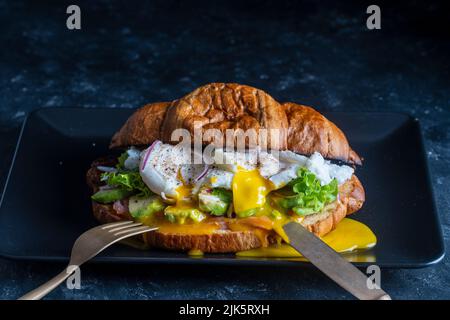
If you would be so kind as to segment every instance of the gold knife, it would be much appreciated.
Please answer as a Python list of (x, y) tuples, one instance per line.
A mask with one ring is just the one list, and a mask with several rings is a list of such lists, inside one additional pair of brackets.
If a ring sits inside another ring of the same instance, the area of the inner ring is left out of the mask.
[(391, 300), (390, 296), (380, 288), (374, 288), (370, 289), (368, 285), (368, 278), (359, 270), (353, 265), (347, 261), (315, 235), (298, 223), (294, 222), (289, 222), (282, 227), (289, 239), (289, 244), (300, 253), (321, 271), (343, 288), (352, 294), (357, 298), (361, 300)]

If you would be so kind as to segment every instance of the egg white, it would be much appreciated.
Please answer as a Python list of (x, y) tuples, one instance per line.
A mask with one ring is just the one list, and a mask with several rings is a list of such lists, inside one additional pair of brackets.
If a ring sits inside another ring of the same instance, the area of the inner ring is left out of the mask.
[[(260, 175), (271, 182), (277, 190), (281, 188), (297, 177), (298, 168), (304, 167), (313, 172), (320, 181), (322, 185), (327, 184), (335, 177), (340, 185), (351, 177), (354, 171), (350, 166), (333, 164), (323, 158), (318, 152), (308, 157), (289, 151), (281, 151), (276, 154), (271, 153), (264, 150), (256, 149), (245, 152), (228, 151), (221, 149), (216, 149), (213, 156), (213, 163), (207, 167), (203, 164), (190, 164), (192, 157), (181, 148), (158, 141), (149, 148), (140, 153), (140, 174), (144, 182), (154, 193), (169, 197), (176, 197), (178, 188), (183, 185), (192, 185), (192, 194), (196, 194), (202, 187), (231, 189), (234, 175), (239, 170), (259, 170)], [(136, 152), (130, 149), (128, 163), (135, 166)]]

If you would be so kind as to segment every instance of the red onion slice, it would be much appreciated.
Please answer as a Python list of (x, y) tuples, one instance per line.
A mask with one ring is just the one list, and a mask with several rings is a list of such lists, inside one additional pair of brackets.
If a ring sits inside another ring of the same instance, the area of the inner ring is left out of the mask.
[(128, 206), (123, 203), (122, 200), (118, 200), (113, 203), (113, 209), (119, 214), (125, 214), (129, 213), (129, 211)]
[(205, 164), (204, 168), (202, 172), (200, 174), (195, 180), (195, 182), (201, 181), (200, 180), (204, 177), (205, 177), (209, 170), (209, 166)]
[(144, 156), (144, 160), (141, 167), (141, 171), (143, 171), (144, 170), (148, 160), (149, 156), (157, 142), (161, 142), (159, 140), (155, 140), (149, 147), (146, 152)]

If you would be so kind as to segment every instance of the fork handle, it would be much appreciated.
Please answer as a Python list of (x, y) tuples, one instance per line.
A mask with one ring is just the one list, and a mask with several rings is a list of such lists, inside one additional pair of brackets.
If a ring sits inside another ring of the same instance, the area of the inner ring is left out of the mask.
[(67, 267), (60, 273), (48, 281), (37, 288), (29, 292), (18, 299), (19, 300), (38, 300), (42, 298), (58, 286), (63, 282), (73, 273), (73, 269), (70, 273)]

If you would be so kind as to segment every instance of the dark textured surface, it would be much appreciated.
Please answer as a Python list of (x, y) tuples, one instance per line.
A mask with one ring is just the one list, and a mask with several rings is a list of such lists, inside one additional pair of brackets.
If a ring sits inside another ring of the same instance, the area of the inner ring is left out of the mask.
[[(315, 0), (298, 5), (294, 2), (257, 3), (219, 2), (216, 6), (181, 4), (174, 2), (121, 2), (115, 5), (102, 0), (93, 4), (78, 2), (82, 10), (82, 31), (68, 31), (65, 26), (67, 4), (61, 1), (24, 3), (0, 1), (0, 18), (2, 22), (0, 62), (0, 176), (3, 184), (8, 169), (20, 125), (26, 113), (40, 107), (74, 106), (81, 107), (135, 107), (149, 101), (171, 100), (205, 83), (215, 81), (231, 81), (249, 84), (266, 90), (279, 100), (290, 100), (312, 105), (322, 110), (400, 111), (418, 117), (423, 127), (434, 189), (446, 244), (450, 244), (450, 79), (448, 59), (450, 52), (447, 11), (435, 4), (423, 4), (419, 1), (393, 7), (382, 4), (382, 30), (368, 31), (365, 26), (367, 4), (346, 2), (340, 5), (329, 2), (318, 4)], [(128, 266), (86, 265), (82, 270), (82, 289), (73, 291), (60, 287), (47, 297), (55, 299), (101, 299), (184, 298), (317, 299), (352, 298), (315, 270), (240, 268), (180, 266)], [(382, 270), (382, 285), (394, 298), (413, 299), (450, 299), (450, 259), (447, 255), (440, 264), (426, 269), (410, 270)], [(15, 298), (57, 273), (64, 266), (57, 264), (27, 263), (0, 259), (0, 297), (6, 299)]]

